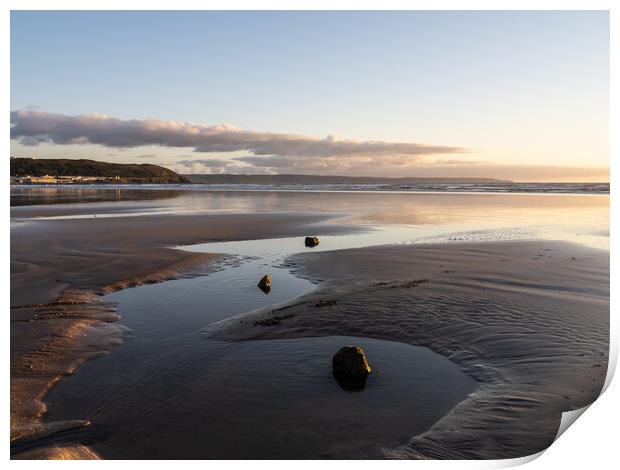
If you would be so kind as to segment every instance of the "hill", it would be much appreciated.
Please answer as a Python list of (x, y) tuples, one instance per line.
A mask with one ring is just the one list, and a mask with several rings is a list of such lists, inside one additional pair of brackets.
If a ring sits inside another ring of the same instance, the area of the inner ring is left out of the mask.
[(84, 159), (75, 160), (69, 159), (43, 159), (21, 158), (11, 158), (10, 165), (10, 177), (41, 177), (45, 176), (60, 177), (93, 177), (107, 179), (115, 178), (117, 182), (132, 183), (189, 183), (188, 179), (166, 168), (150, 164), (124, 164), (110, 163)]

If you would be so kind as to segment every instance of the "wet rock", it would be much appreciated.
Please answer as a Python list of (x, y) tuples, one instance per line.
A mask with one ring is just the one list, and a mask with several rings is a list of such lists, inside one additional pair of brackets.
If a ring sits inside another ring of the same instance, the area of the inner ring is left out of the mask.
[(338, 351), (333, 357), (332, 362), (333, 370), (341, 374), (348, 376), (366, 377), (370, 374), (371, 370), (366, 358), (364, 351), (359, 346), (345, 346)]
[(360, 347), (354, 346), (348, 346), (340, 349), (334, 356), (332, 362), (333, 367), (332, 371), (335, 379), (342, 389), (349, 392), (358, 392), (365, 389), (367, 378), (371, 371), (364, 352)]
[(264, 293), (269, 293), (271, 289), (271, 279), (269, 274), (267, 274), (259, 281), (258, 286)]
[(308, 247), (314, 247), (318, 245), (319, 245), (319, 238), (315, 236), (312, 237), (308, 236), (309, 237), (305, 237), (305, 246)]
[(343, 374), (334, 370), (333, 371), (333, 375), (335, 379), (338, 384), (344, 391), (349, 392), (359, 392), (365, 389), (367, 381), (367, 376), (352, 376)]

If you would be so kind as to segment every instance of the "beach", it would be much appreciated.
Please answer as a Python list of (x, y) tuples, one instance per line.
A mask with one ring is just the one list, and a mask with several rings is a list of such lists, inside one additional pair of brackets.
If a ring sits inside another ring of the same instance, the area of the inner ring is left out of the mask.
[(195, 243), (206, 239), (233, 239), (237, 237), (272, 237), (285, 233), (302, 235), (307, 230), (313, 228), (306, 217), (261, 216), (223, 216), (194, 217), (189, 221), (177, 215), (173, 226), (168, 217), (128, 218), (109, 219), (45, 222), (43, 227), (20, 227), (19, 236), (12, 239), (11, 329), (12, 339), (12, 394), (12, 438), (44, 432), (38, 419), (46, 410), (42, 397), (61, 376), (72, 373), (83, 361), (106, 350), (117, 342), (122, 332), (111, 323), (119, 318), (113, 308), (99, 300), (99, 294), (125, 288), (174, 278), (180, 274), (195, 275), (207, 273), (211, 266), (204, 264), (215, 255), (189, 253), (168, 249), (169, 244)]
[[(232, 341), (346, 334), (354, 336), (384, 339), (428, 347), (453, 361), (478, 381), (479, 388), (431, 429), (388, 453), (393, 458), (496, 459), (526, 456), (541, 451), (552, 443), (558, 430), (562, 412), (587, 406), (599, 395), (606, 375), (608, 356), (608, 259), (605, 253), (586, 250), (572, 243), (525, 242), (496, 242), (443, 246), (371, 248), (298, 256), (293, 261), (303, 275), (326, 280), (326, 287), (289, 306), (258, 312), (214, 326), (210, 334)], [(277, 325), (266, 327), (257, 325), (269, 318), (283, 318)]]
[[(167, 192), (159, 197), (138, 198), (123, 190), (121, 197), (63, 197), (59, 204), (13, 206), (11, 212), (11, 431), (13, 458), (367, 458), (483, 459), (520, 457), (541, 451), (554, 441), (562, 412), (583, 407), (597, 399), (606, 377), (609, 343), (609, 196), (603, 195), (329, 193), (325, 192)], [(363, 342), (372, 363), (380, 364), (361, 393), (343, 392), (330, 374), (329, 361), (339, 345)], [(267, 296), (257, 291), (258, 273), (274, 272), (274, 291)], [(258, 438), (242, 431), (270, 419), (275, 436)], [(317, 250), (303, 248), (305, 235), (318, 235), (322, 241)], [(220, 431), (225, 442), (245, 442), (244, 446), (224, 445), (213, 437)], [(248, 356), (260, 366), (244, 369)], [(321, 413), (337, 415), (341, 427)]]

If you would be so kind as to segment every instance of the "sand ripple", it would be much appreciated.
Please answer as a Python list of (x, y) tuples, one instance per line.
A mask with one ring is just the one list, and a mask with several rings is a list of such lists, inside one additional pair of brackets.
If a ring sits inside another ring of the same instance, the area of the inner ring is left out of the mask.
[[(313, 279), (326, 279), (315, 292), (283, 308), (252, 313), (248, 316), (220, 323), (209, 331), (210, 336), (231, 340), (338, 335), (362, 336), (426, 346), (449, 358), (479, 382), (479, 388), (428, 431), (396, 449), (386, 450), (386, 455), (395, 458), (453, 458), (466, 459), (522, 457), (543, 450), (552, 443), (557, 433), (562, 412), (582, 407), (594, 401), (602, 389), (607, 367), (609, 342), (609, 304), (608, 253), (565, 243), (524, 241), (512, 242), (371, 248), (295, 256), (291, 260), (298, 272)], [(270, 327), (256, 326), (256, 320), (283, 316), (284, 309), (287, 317)]]

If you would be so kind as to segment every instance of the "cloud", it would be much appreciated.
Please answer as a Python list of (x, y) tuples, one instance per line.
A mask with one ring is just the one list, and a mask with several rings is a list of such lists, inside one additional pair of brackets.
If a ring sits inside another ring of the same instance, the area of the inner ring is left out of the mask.
[(443, 160), (439, 159), (441, 160), (436, 160), (435, 159), (434, 164), (439, 165), (473, 165), (478, 164), (489, 163), (488, 162), (477, 160), (465, 160), (451, 159)]
[(183, 160), (176, 162), (179, 164), (184, 166), (188, 168), (192, 168), (198, 165), (206, 166), (212, 168), (222, 168), (227, 166), (231, 164), (230, 160), (214, 159), (190, 159), (188, 160)]
[(405, 155), (384, 155), (379, 158), (363, 155), (343, 155), (341, 156), (320, 156), (312, 158), (288, 158), (281, 156), (252, 156), (234, 157), (233, 160), (242, 162), (265, 171), (281, 173), (350, 174), (361, 172), (378, 171), (385, 169), (392, 171), (397, 171), (405, 169), (411, 170), (421, 161), (420, 157)]
[[(293, 134), (259, 132), (241, 129), (228, 124), (206, 126), (197, 124), (151, 119), (138, 119), (124, 120), (99, 114), (70, 116), (28, 109), (11, 112), (11, 138), (25, 145), (35, 146), (41, 143), (68, 144), (94, 144), (116, 148), (129, 148), (152, 145), (168, 147), (184, 147), (193, 148), (195, 152), (228, 152), (247, 151), (253, 156), (269, 156), (271, 164), (278, 166), (285, 162), (276, 158), (299, 159), (319, 159), (312, 164), (320, 166), (329, 163), (329, 159), (342, 157), (360, 162), (369, 158), (383, 157), (389, 160), (411, 162), (428, 155), (461, 153), (467, 150), (458, 147), (401, 142), (342, 140), (332, 135), (323, 139)], [(261, 166), (258, 160), (252, 161), (246, 162)], [(303, 167), (306, 163), (302, 162), (298, 164)]]
[(263, 156), (247, 155), (242, 157), (204, 159), (186, 158), (171, 165), (182, 173), (254, 173), (269, 174), (284, 173), (307, 174), (363, 174), (388, 172), (401, 177), (403, 170), (409, 173), (419, 167), (411, 164), (411, 158), (407, 156), (387, 155), (380, 158), (349, 156), (329, 156), (309, 158), (292, 158), (276, 155)]
[(170, 165), (180, 173), (203, 174), (205, 173), (210, 174), (233, 173), (237, 174), (246, 173), (250, 173), (254, 174), (261, 173), (274, 173), (268, 169), (259, 168), (236, 161), (232, 160), (218, 159), (185, 159), (176, 162), (175, 164)]

